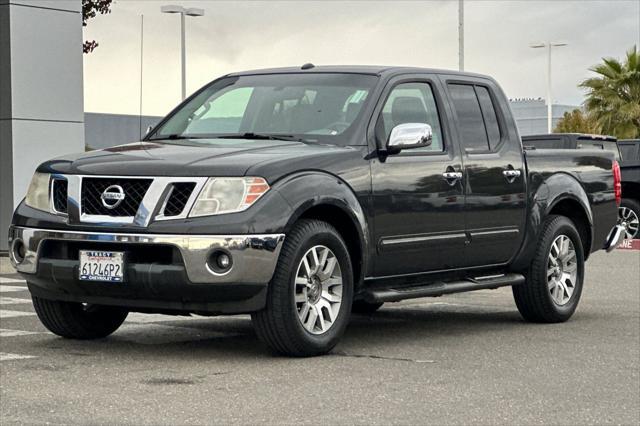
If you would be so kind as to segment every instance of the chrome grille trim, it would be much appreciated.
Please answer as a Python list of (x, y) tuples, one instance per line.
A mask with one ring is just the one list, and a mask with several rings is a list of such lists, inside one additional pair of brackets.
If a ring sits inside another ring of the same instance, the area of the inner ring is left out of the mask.
[(65, 194), (64, 199), (65, 203), (67, 202), (68, 194), (68, 183), (66, 180), (66, 178), (60, 175), (52, 175), (50, 180), (49, 191), (49, 197), (50, 213), (61, 216), (67, 216), (68, 209), (66, 205), (64, 211), (56, 209), (56, 187), (64, 181), (67, 186), (67, 194)]
[[(141, 227), (147, 227), (152, 219), (158, 221), (180, 219), (186, 218), (198, 195), (209, 177), (164, 177), (142, 176), (98, 175), (57, 175), (53, 178), (66, 179), (68, 183), (68, 198), (67, 202), (68, 208), (68, 220), (70, 224), (78, 224), (87, 223), (98, 224), (107, 226), (117, 224), (128, 224)], [(147, 179), (152, 180), (139, 206), (135, 216), (117, 216), (84, 214), (82, 207), (82, 182), (84, 178), (121, 179)], [(181, 214), (173, 216), (163, 216), (161, 210), (172, 188), (173, 183), (190, 182), (196, 184)]]

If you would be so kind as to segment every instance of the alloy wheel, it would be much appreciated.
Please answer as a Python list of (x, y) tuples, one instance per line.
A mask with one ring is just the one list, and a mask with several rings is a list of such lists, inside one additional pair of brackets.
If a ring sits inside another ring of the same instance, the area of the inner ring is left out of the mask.
[(548, 289), (552, 299), (556, 304), (562, 306), (568, 303), (575, 289), (577, 282), (578, 268), (576, 252), (572, 241), (567, 235), (559, 235), (553, 242), (548, 256), (547, 275)]
[(317, 245), (308, 250), (302, 258), (298, 267), (295, 280), (295, 303), (300, 323), (310, 333), (318, 335), (327, 332), (334, 324), (340, 311), (342, 300), (343, 278), (340, 264), (334, 253), (327, 246)]
[(640, 224), (640, 219), (636, 213), (632, 209), (623, 206), (618, 208), (618, 223), (625, 228), (625, 239), (631, 239), (635, 238), (639, 236)]

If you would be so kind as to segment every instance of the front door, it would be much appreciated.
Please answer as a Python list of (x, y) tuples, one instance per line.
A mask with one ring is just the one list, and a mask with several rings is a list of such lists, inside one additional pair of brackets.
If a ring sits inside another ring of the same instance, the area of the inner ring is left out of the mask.
[(461, 264), (465, 240), (464, 225), (464, 200), (462, 182), (455, 178), (447, 180), (442, 176), (446, 171), (455, 175), (463, 171), (459, 151), (453, 142), (447, 122), (447, 114), (439, 94), (439, 82), (421, 76), (393, 81), (388, 86), (376, 113), (375, 132), (378, 145), (385, 144), (394, 126), (405, 123), (425, 123), (431, 125), (433, 132), (433, 141), (430, 146), (404, 150), (397, 154), (375, 158), (371, 163), (374, 218), (374, 241), (376, 248), (374, 271), (376, 277), (400, 275), (455, 268)]
[(506, 263), (515, 255), (523, 239), (526, 207), (526, 181), (523, 154), (519, 137), (515, 131), (515, 123), (502, 97), (497, 96), (498, 88), (491, 81), (478, 79), (478, 83), (468, 82), (444, 81), (454, 111), (458, 141), (463, 152), (465, 196), (465, 224), (468, 240), (465, 250), (465, 266), (481, 266)]

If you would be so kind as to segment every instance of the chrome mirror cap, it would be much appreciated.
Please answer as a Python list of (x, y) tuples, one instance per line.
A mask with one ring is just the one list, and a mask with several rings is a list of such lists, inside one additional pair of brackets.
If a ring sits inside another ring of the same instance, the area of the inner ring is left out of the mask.
[(430, 146), (433, 140), (433, 133), (430, 125), (423, 123), (404, 123), (396, 126), (392, 129), (387, 146), (387, 150), (394, 152), (397, 152), (403, 149), (407, 149)]

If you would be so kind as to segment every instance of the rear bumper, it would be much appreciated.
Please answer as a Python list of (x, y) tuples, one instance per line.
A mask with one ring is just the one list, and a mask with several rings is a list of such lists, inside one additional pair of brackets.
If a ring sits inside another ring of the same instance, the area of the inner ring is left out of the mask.
[[(119, 234), (52, 230), (13, 226), (9, 229), (9, 257), (15, 268), (26, 277), (31, 293), (42, 298), (160, 310), (199, 311), (214, 313), (242, 313), (263, 309), (268, 283), (273, 275), (284, 238), (284, 234), (242, 235), (158, 235), (125, 233)], [(125, 251), (126, 262), (123, 283), (88, 282), (79, 280), (79, 264), (77, 250), (86, 247), (95, 250)], [(217, 273), (206, 264), (210, 254), (219, 251), (227, 253), (232, 259), (231, 269), (224, 273)], [(23, 245), (22, 257), (18, 251), (19, 245)]]
[(624, 227), (620, 225), (615, 225), (608, 235), (603, 248), (608, 252), (610, 252), (613, 250), (623, 242), (626, 231)]

